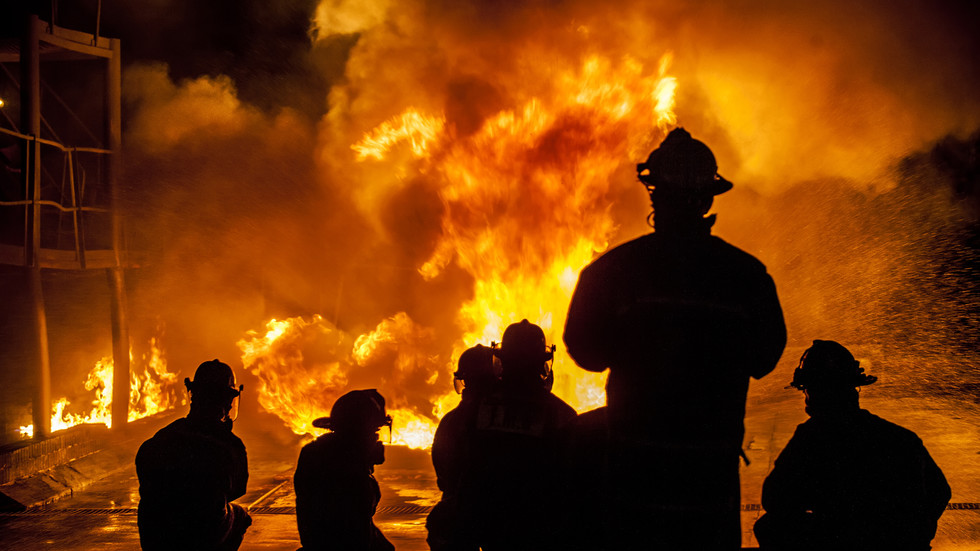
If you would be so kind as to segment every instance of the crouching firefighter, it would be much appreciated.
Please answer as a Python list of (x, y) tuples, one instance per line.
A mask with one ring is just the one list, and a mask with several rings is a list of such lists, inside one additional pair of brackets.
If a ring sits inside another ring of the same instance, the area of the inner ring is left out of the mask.
[(860, 407), (858, 388), (876, 382), (877, 378), (867, 374), (847, 349), (835, 341), (815, 340), (802, 358), (790, 385), (804, 392), (806, 411), (811, 418), (799, 426), (776, 460), (762, 490), (762, 504), (766, 512), (754, 525), (761, 550), (852, 550), (874, 549), (929, 550), (940, 518), (951, 496), (948, 482), (920, 440), (913, 432), (875, 416)]
[(231, 431), (243, 385), (236, 386), (234, 374), (230, 366), (217, 360), (201, 363), (192, 381), (185, 378), (185, 385), (190, 395), (191, 405), (189, 414), (165, 427), (141, 445), (135, 460), (141, 498), (138, 509), (138, 525), (142, 550), (184, 550), (232, 551), (239, 548), (246, 530), (252, 521), (245, 508), (230, 502), (245, 494), (248, 475), (246, 450), (242, 441)]
[(379, 428), (386, 426), (391, 427), (391, 417), (386, 414), (384, 398), (374, 389), (350, 391), (336, 400), (328, 417), (316, 419), (312, 425), (332, 431), (302, 447), (294, 477), (297, 523), (303, 551), (343, 550), (348, 551), (392, 551), (394, 547), (372, 521), (380, 498), (380, 488), (373, 474), (375, 465), (385, 463), (384, 448), (378, 437)]

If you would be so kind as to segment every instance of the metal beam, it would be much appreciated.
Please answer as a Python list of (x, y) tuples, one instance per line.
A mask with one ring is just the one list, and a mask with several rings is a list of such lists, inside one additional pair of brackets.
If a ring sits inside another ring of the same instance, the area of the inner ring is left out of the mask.
[(121, 191), (119, 184), (121, 165), (121, 76), (120, 39), (110, 39), (112, 55), (106, 63), (106, 145), (111, 152), (106, 156), (107, 175), (112, 215), (112, 241), (115, 258), (114, 266), (108, 270), (109, 283), (112, 293), (111, 316), (114, 364), (112, 405), (111, 412), (113, 430), (121, 430), (128, 422), (128, 411), (130, 395), (130, 371), (128, 314), (124, 267), (126, 263)]
[(42, 440), (51, 433), (51, 423), (50, 362), (44, 297), (41, 278), (41, 268), (38, 259), (41, 240), (40, 222), (41, 174), (39, 138), (41, 130), (39, 23), (37, 15), (29, 15), (26, 20), (26, 26), (21, 45), (21, 122), (23, 130), (34, 139), (25, 142), (27, 151), (27, 162), (24, 170), (26, 198), (32, 202), (27, 208), (27, 220), (25, 240), (25, 260), (29, 273), (28, 277), (34, 312), (34, 321), (38, 358), (32, 409), (35, 439)]

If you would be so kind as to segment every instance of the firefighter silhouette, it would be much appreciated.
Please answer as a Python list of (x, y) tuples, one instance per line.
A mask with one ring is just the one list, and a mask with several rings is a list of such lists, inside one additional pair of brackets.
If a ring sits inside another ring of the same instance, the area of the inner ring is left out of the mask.
[(454, 386), (461, 395), (461, 403), (442, 418), (437, 428), (431, 450), (432, 460), (442, 498), (429, 515), (426, 522), (428, 533), (427, 541), (432, 551), (478, 551), (479, 545), (473, 520), (460, 516), (458, 498), (462, 476), (471, 459), (468, 454), (471, 450), (470, 437), (474, 426), (479, 404), (482, 398), (493, 392), (499, 381), (492, 348), (479, 344), (464, 351), (459, 358), (457, 370), (454, 374)]
[(760, 378), (772, 371), (785, 348), (786, 330), (774, 284), (762, 262), (710, 233), (716, 215), (707, 216), (715, 196), (731, 189), (732, 184), (717, 174), (717, 163), (709, 147), (678, 127), (637, 168), (639, 181), (647, 188), (653, 209), (651, 220), (655, 231), (608, 251), (582, 271), (569, 308), (564, 336), (568, 352), (581, 368), (599, 373), (609, 368), (607, 383), (608, 463), (610, 479), (608, 516), (614, 547), (631, 547), (652, 538), (668, 548), (737, 549), (740, 545), (738, 468), (744, 431), (743, 422), (749, 377)]
[(486, 551), (555, 548), (556, 515), (559, 509), (560, 461), (562, 431), (576, 416), (575, 410), (551, 393), (551, 362), (555, 348), (547, 346), (542, 328), (525, 320), (506, 327), (499, 349), (492, 350), (500, 362), (500, 380), (491, 391), (480, 397), (468, 425), (457, 438), (443, 440), (446, 446), (460, 451), (458, 457), (463, 458), (456, 495), (456, 516), (471, 537), (466, 543), (474, 543)]
[(200, 364), (192, 380), (184, 379), (192, 402), (189, 414), (163, 428), (141, 445), (135, 460), (139, 484), (138, 525), (142, 550), (238, 550), (251, 519), (245, 509), (231, 501), (244, 495), (248, 478), (247, 456), (244, 444), (231, 430), (237, 413), (237, 401), (244, 386), (236, 387), (234, 374), (231, 368), (217, 359)]
[(761, 548), (767, 550), (882, 549), (929, 550), (938, 522), (951, 496), (950, 488), (942, 472), (914, 433), (860, 409), (858, 387), (874, 383), (878, 379), (868, 375), (846, 348), (834, 341), (815, 340), (802, 357), (791, 385), (804, 392), (808, 420), (800, 425), (776, 461), (763, 486), (762, 503), (766, 513), (756, 522), (755, 531)]
[(384, 447), (378, 436), (379, 428), (391, 425), (391, 417), (386, 414), (384, 398), (374, 389), (351, 391), (338, 398), (331, 409), (330, 416), (315, 420), (312, 425), (332, 431), (302, 447), (294, 477), (297, 523), (303, 551), (345, 550), (356, 551), (387, 551), (395, 549), (372, 521), (380, 498), (380, 488), (373, 474), (375, 465), (384, 463)]

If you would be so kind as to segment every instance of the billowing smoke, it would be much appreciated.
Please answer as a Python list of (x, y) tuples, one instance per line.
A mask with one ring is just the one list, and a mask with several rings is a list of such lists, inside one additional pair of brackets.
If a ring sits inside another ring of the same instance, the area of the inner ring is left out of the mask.
[[(268, 318), (321, 315), (320, 324), (346, 343), (397, 320), (411, 333), (412, 359), (389, 340), (378, 356), (358, 359), (343, 350), (312, 366), (344, 365), (344, 373), (325, 381), (320, 411), (350, 382), (379, 388), (393, 404), (433, 418), (441, 395), (450, 390), (451, 357), (464, 345), (487, 341), (510, 321), (534, 317), (559, 345), (564, 306), (508, 311), (480, 326), (471, 312), (495, 277), (505, 294), (517, 286), (499, 267), (535, 266), (534, 292), (569, 290), (575, 279), (545, 289), (553, 261), (588, 254), (645, 232), (646, 200), (631, 168), (663, 137), (650, 98), (638, 100), (615, 86), (676, 79), (676, 122), (710, 145), (736, 190), (717, 201), (717, 233), (761, 257), (777, 280), (794, 342), (825, 338), (946, 352), (972, 338), (960, 327), (977, 327), (976, 250), (976, 134), (980, 119), (978, 40), (971, 26), (978, 14), (974, 5), (921, 2), (741, 2), (527, 3), (420, 1), (370, 3), (328, 0), (307, 10), (311, 37), (291, 42), (305, 62), (273, 72), (241, 70), (173, 78), (165, 65), (144, 62), (128, 64), (125, 74), (127, 170), (135, 244), (148, 252), (133, 310), (166, 319), (171, 364), (189, 369), (203, 359), (241, 356), (236, 344), (248, 330), (263, 332)], [(370, 158), (351, 148), (411, 120), (419, 123)], [(525, 230), (500, 241), (484, 235), (519, 223)], [(637, 107), (619, 116), (595, 107), (604, 101)], [(527, 144), (494, 154), (491, 145), (523, 136)], [(322, 117), (310, 108), (311, 91), (322, 91)], [(585, 246), (570, 235), (585, 227), (593, 239)], [(297, 75), (308, 75), (314, 66), (320, 73), (305, 90)], [(541, 126), (532, 125), (534, 106), (548, 114)], [(973, 156), (941, 154), (973, 146)], [(261, 37), (261, 21), (249, 26)]]
[(679, 80), (678, 120), (712, 143), (729, 175), (761, 189), (780, 189), (785, 182), (817, 177), (849, 177), (887, 186), (883, 167), (951, 132), (961, 135), (976, 129), (980, 114), (974, 92), (980, 73), (972, 59), (979, 42), (969, 27), (977, 14), (976, 6), (922, 2), (886, 3), (811, 2), (807, 3), (749, 2), (719, 4), (711, 2), (635, 2), (631, 3), (533, 2), (504, 8), (495, 2), (435, 2), (378, 2), (366, 9), (360, 3), (322, 2), (317, 12), (321, 37), (344, 32), (361, 33), (347, 61), (347, 81), (332, 90), (330, 121), (347, 121), (352, 138), (405, 107), (449, 109), (454, 83), (464, 80), (481, 82), (494, 93), (470, 99), (466, 116), (478, 116), (537, 94), (544, 79), (527, 79), (528, 74), (551, 74), (560, 62), (574, 62), (593, 52), (615, 59), (628, 55), (650, 66), (667, 50), (675, 52), (672, 72)]

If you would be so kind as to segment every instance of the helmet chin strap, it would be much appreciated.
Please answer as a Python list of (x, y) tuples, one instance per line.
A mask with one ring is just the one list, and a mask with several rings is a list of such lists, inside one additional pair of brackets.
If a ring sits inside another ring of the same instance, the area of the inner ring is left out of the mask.
[(698, 234), (711, 229), (717, 220), (717, 214), (708, 214), (714, 202), (714, 197), (709, 195), (690, 193), (658, 192), (655, 186), (647, 185), (647, 191), (650, 199), (651, 211), (647, 218), (647, 224), (656, 230), (689, 234)]
[(695, 219), (693, 218), (682, 223), (678, 220), (670, 220), (666, 221), (662, 219), (658, 228), (656, 221), (655, 211), (651, 211), (647, 217), (647, 223), (652, 229), (662, 232), (690, 234), (699, 234), (710, 231), (717, 219), (717, 214), (713, 214)]

